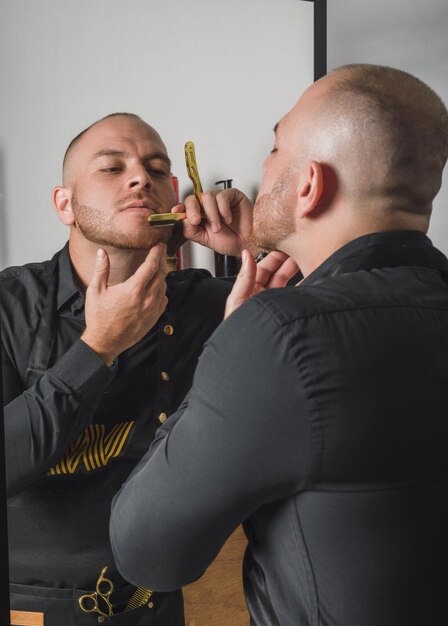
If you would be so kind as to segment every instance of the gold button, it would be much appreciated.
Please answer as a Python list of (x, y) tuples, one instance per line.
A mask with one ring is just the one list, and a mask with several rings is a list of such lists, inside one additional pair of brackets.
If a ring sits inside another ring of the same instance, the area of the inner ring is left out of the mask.
[(148, 608), (152, 609), (154, 605), (153, 602), (149, 602), (148, 604)]
[(166, 413), (162, 412), (158, 417), (159, 422), (163, 424), (166, 420), (168, 416), (167, 415)]
[(171, 325), (166, 325), (163, 330), (164, 333), (169, 336), (173, 335), (174, 331), (174, 327)]
[(170, 381), (169, 380), (169, 376), (167, 372), (162, 371), (161, 374), (162, 380), (164, 380), (166, 382)]

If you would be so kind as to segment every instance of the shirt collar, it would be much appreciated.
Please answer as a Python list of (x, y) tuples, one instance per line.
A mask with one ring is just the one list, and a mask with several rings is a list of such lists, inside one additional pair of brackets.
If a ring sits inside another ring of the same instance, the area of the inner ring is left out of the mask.
[(410, 230), (398, 230), (374, 233), (362, 236), (350, 242), (339, 249), (328, 258), (301, 282), (301, 286), (316, 284), (330, 277), (363, 269), (367, 270), (381, 267), (416, 266), (420, 265), (433, 268), (448, 274), (448, 259), (438, 250), (433, 245), (429, 238), (423, 232)]
[(70, 303), (72, 303), (72, 308), (82, 308), (84, 304), (84, 297), (75, 280), (69, 254), (68, 241), (60, 252), (58, 262), (58, 280), (57, 303), (57, 309), (59, 310)]

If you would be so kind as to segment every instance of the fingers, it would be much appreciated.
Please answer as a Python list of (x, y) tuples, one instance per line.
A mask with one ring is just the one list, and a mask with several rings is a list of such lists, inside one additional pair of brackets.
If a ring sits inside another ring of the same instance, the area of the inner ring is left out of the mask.
[(233, 217), (233, 212), (243, 200), (249, 202), (242, 192), (235, 188), (230, 188), (225, 190), (221, 190), (209, 191), (202, 193), (199, 200), (195, 195), (191, 195), (186, 198), (184, 202), (185, 211), (187, 215), (190, 224), (197, 226), (205, 219), (210, 226), (213, 233), (219, 232), (222, 223), (229, 225), (232, 221)]
[(184, 202), (184, 208), (188, 218), (183, 221), (183, 238), (210, 248), (218, 253), (233, 256), (241, 256), (243, 248), (251, 249), (252, 213), (253, 207), (249, 199), (240, 191), (236, 187), (223, 190), (210, 191), (201, 194), (200, 201), (193, 195), (188, 196)]
[(139, 267), (134, 274), (127, 281), (145, 286), (148, 285), (160, 270), (166, 274), (167, 268), (167, 264), (165, 263), (166, 251), (166, 245), (160, 242), (152, 247), (143, 263)]
[(295, 260), (290, 257), (285, 260), (277, 270), (271, 277), (267, 285), (266, 286), (270, 288), (283, 287), (288, 284), (291, 278), (297, 274), (300, 270)]
[(250, 297), (268, 288), (284, 287), (293, 276), (299, 272), (298, 266), (294, 259), (279, 251), (274, 251), (257, 264), (248, 250), (244, 249), (242, 256), (243, 265), (240, 272), (237, 277), (232, 290), (227, 300), (225, 310), (224, 318), (226, 318)]
[(89, 288), (99, 290), (104, 289), (107, 285), (108, 280), (109, 276), (110, 267), (109, 258), (105, 250), (100, 248), (97, 251), (94, 270), (91, 280), (89, 284)]
[(217, 201), (217, 194), (214, 192), (203, 192), (200, 199), (205, 217), (210, 226), (212, 233), (216, 233), (220, 231), (221, 227), (221, 218)]
[(248, 299), (250, 298), (253, 293), (255, 286), (255, 280), (257, 272), (257, 266), (252, 256), (247, 249), (242, 251), (242, 266), (235, 281), (234, 285), (226, 303), (224, 318), (225, 319)]
[(193, 226), (199, 226), (202, 220), (202, 209), (201, 205), (195, 195), (189, 195), (184, 201), (184, 207), (187, 214), (187, 221)]
[(299, 269), (295, 261), (282, 252), (278, 251), (271, 251), (264, 259), (258, 263), (257, 268), (256, 284), (258, 288), (277, 287), (284, 286), (293, 275), (299, 271)]

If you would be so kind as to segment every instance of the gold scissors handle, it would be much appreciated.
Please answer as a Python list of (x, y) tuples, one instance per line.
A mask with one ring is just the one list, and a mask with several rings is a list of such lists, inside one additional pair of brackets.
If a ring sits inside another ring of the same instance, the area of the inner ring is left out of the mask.
[(199, 201), (200, 195), (203, 191), (199, 175), (198, 170), (196, 159), (194, 143), (192, 141), (188, 141), (185, 145), (185, 155), (187, 171), (188, 175), (191, 180), (193, 184), (195, 194)]
[[(104, 567), (101, 572), (96, 584), (96, 592), (89, 594), (85, 594), (79, 597), (78, 602), (82, 612), (89, 613), (95, 612), (103, 616), (109, 617), (113, 615), (113, 608), (109, 598), (113, 591), (114, 587), (112, 581), (104, 576), (105, 572), (107, 571), (107, 567)], [(101, 605), (98, 603), (100, 598)]]

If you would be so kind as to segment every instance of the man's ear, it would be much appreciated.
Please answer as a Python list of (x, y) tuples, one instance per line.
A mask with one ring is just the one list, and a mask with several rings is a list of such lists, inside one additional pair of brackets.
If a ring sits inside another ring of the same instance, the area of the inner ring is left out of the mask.
[(71, 198), (71, 191), (66, 187), (62, 186), (58, 186), (53, 189), (52, 198), (53, 204), (58, 214), (59, 218), (63, 224), (68, 225), (74, 224), (75, 220), (72, 209)]
[(300, 217), (304, 217), (309, 216), (318, 205), (323, 195), (324, 189), (324, 181), (322, 165), (316, 161), (311, 161), (304, 169), (299, 181), (297, 201)]

